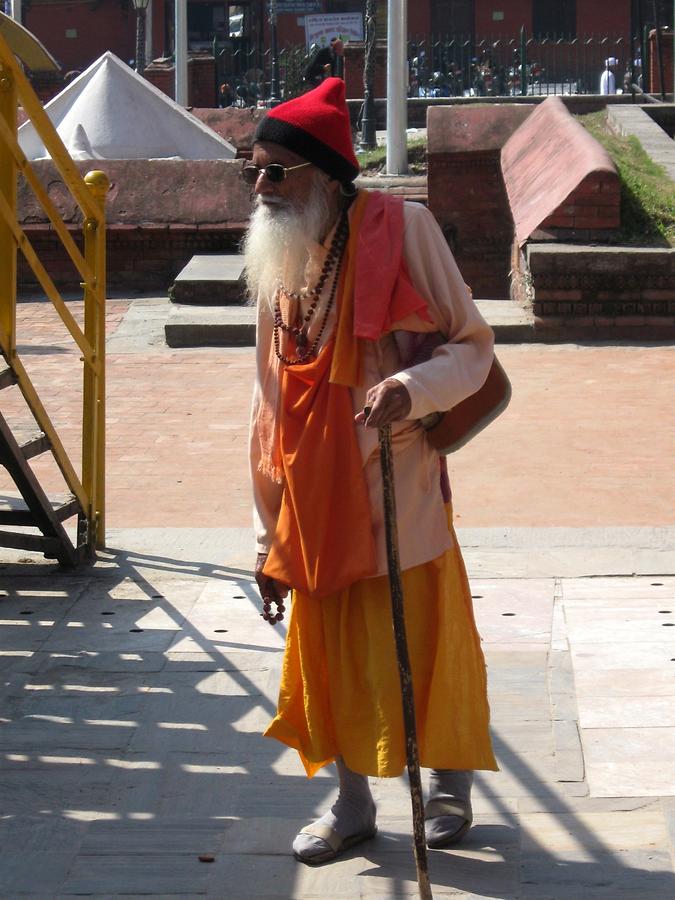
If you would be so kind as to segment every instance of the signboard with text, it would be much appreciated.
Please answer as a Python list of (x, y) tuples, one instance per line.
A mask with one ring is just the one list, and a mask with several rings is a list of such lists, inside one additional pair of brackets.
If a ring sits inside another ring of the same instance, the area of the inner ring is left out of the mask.
[(323, 8), (323, 4), (322, 0), (276, 0), (276, 7), (277, 15), (284, 14), (303, 15), (320, 12)]
[(333, 37), (341, 37), (345, 42), (352, 41), (364, 41), (363, 14), (357, 13), (306, 15), (305, 20), (306, 41), (309, 48), (313, 45), (321, 46), (327, 46)]

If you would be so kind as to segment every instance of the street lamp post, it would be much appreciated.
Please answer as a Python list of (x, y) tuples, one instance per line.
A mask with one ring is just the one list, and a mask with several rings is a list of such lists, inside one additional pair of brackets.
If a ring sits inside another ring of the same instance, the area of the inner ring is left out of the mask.
[(149, 3), (149, 0), (133, 0), (133, 5), (137, 15), (136, 28), (136, 70), (139, 75), (142, 75), (145, 69), (146, 61), (145, 46), (146, 48), (146, 14)]
[(276, 0), (269, 0), (269, 16), (271, 47), (271, 71), (270, 94), (270, 105), (275, 107), (280, 101), (279, 65), (277, 41), (277, 5)]
[(366, 0), (365, 21), (364, 66), (364, 100), (362, 112), (360, 149), (365, 151), (376, 148), (376, 120), (374, 86), (376, 62), (376, 0)]

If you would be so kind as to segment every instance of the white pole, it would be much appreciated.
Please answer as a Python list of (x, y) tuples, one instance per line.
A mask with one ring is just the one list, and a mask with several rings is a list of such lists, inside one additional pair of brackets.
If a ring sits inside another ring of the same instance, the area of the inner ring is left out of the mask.
[(387, 36), (388, 49), (387, 60), (387, 146), (386, 169), (387, 174), (396, 175), (406, 174), (408, 170), (406, 133), (407, 125), (407, 86), (406, 82), (407, 66), (407, 0), (388, 0), (388, 13)]
[(153, 60), (152, 20), (153, 0), (150, 0), (146, 14), (146, 32), (145, 53), (146, 65), (149, 65)]
[(187, 0), (175, 0), (175, 99), (178, 104), (188, 107), (188, 81), (187, 72), (188, 68), (187, 39)]
[(11, 18), (21, 24), (22, 22), (22, 0), (11, 0)]

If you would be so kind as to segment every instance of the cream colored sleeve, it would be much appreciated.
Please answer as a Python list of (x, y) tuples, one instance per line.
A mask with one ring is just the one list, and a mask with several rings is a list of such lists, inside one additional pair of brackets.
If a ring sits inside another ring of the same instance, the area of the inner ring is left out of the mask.
[(261, 396), (261, 366), (268, 364), (269, 343), (272, 338), (272, 328), (267, 316), (258, 314), (256, 345), (256, 370), (249, 436), (249, 460), (254, 504), (253, 521), (256, 544), (256, 552), (261, 553), (269, 552), (276, 528), (283, 492), (283, 484), (276, 483), (260, 472), (258, 468), (261, 457), (261, 449), (257, 431), (255, 427), (258, 406)]
[(447, 411), (478, 390), (486, 380), (492, 362), (494, 338), (492, 330), (479, 313), (438, 224), (431, 213), (421, 204), (406, 202), (404, 208), (404, 256), (413, 285), (428, 302), (430, 315), (448, 341), (434, 350), (429, 360), (397, 373), (393, 376), (407, 388), (412, 402), (409, 418), (416, 419), (435, 411)]

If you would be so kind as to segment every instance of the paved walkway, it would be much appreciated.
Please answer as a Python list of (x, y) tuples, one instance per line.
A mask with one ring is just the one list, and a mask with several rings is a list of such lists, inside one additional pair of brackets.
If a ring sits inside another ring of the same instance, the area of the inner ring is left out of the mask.
[[(111, 302), (109, 324), (109, 549), (93, 569), (70, 573), (5, 554), (0, 569), (0, 897), (64, 897), (73, 895), (248, 898), (390, 898), (416, 895), (405, 780), (373, 781), (381, 833), (337, 863), (315, 870), (296, 864), (287, 851), (296, 829), (329, 805), (337, 787), (331, 771), (307, 781), (294, 754), (259, 736), (274, 708), (284, 634), (262, 623), (251, 578), (245, 438), (252, 351), (169, 351), (161, 344), (162, 302)], [(499, 351), (514, 383), (514, 401), (504, 418), (452, 460), (455, 500), (489, 672), (494, 741), (501, 772), (479, 774), (475, 794), (476, 825), (464, 845), (429, 855), (434, 895), (509, 900), (669, 898), (675, 895), (675, 574), (671, 464), (674, 445), (670, 397), (675, 350), (671, 347), (557, 347), (532, 345)], [(22, 304), (19, 309), (25, 356), (67, 441), (75, 448), (76, 354), (60, 339), (44, 304)]]

